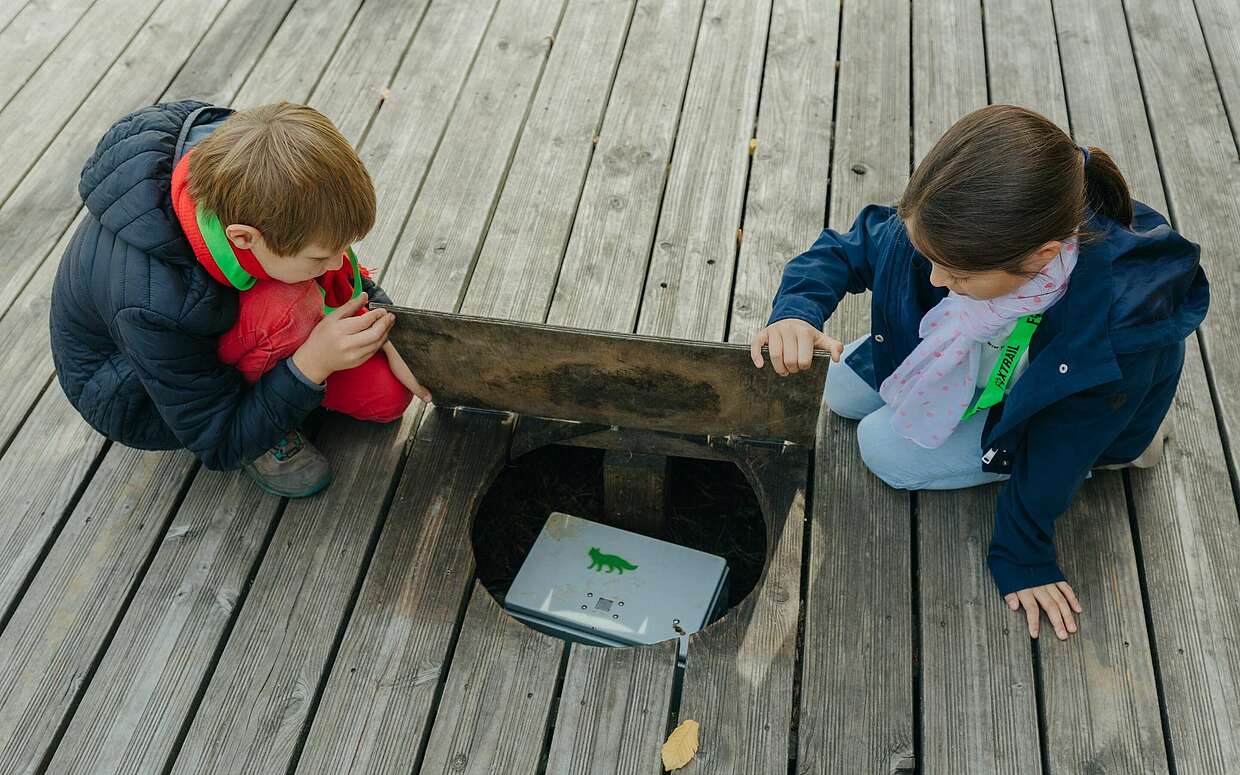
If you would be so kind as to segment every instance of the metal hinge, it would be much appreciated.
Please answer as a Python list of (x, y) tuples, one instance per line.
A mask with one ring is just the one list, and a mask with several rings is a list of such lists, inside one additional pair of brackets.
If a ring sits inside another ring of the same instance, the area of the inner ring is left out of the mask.
[(797, 443), (787, 440), (745, 436), (730, 434), (722, 437), (714, 436), (708, 436), (708, 442), (713, 442), (720, 439), (729, 446), (759, 446), (769, 448), (778, 448), (783, 449), (799, 447)]
[(509, 411), (486, 409), (482, 408), (465, 406), (456, 406), (452, 408), (453, 416), (458, 416), (462, 414), (471, 414), (506, 418), (513, 421), (517, 415)]

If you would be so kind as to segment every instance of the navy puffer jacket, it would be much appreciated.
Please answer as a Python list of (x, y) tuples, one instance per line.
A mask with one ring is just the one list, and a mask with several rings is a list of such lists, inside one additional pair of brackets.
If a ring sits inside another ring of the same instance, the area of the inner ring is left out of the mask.
[[(324, 390), (297, 375), (286, 360), (250, 386), (234, 368), (218, 362), (216, 340), (234, 324), (238, 308), (236, 291), (213, 280), (196, 260), (171, 208), (171, 176), (176, 159), (231, 111), (197, 102), (184, 101), (151, 106), (127, 115), (109, 129), (83, 168), (79, 191), (88, 211), (64, 255), (54, 284), (50, 311), (51, 343), (59, 381), (70, 402), (98, 432), (125, 445), (142, 449), (190, 448), (210, 469), (236, 469), (264, 453), (320, 404)], [(368, 283), (377, 301), (384, 298)]]

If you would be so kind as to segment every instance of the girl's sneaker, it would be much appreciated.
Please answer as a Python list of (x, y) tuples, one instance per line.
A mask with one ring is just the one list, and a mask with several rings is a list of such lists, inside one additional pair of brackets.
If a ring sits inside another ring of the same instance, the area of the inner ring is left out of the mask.
[(302, 498), (314, 495), (326, 488), (332, 481), (332, 473), (326, 458), (298, 432), (294, 431), (286, 436), (272, 449), (243, 469), (262, 490), (275, 495), (290, 498)]
[(1147, 469), (1155, 467), (1162, 461), (1166, 444), (1170, 437), (1171, 420), (1169, 411), (1157, 430), (1154, 438), (1143, 453), (1136, 459), (1126, 464), (1102, 466), (1101, 470)]

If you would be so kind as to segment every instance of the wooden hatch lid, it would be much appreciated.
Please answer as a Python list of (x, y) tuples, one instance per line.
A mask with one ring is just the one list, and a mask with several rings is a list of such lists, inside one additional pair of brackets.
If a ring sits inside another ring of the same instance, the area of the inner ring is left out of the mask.
[(376, 305), (389, 309), (398, 316), (390, 339), (440, 407), (469, 407), (545, 418), (694, 435), (728, 435), (764, 441), (813, 445), (828, 361), (826, 353), (816, 353), (810, 371), (781, 378), (770, 367), (755, 369), (745, 346), (597, 332)]

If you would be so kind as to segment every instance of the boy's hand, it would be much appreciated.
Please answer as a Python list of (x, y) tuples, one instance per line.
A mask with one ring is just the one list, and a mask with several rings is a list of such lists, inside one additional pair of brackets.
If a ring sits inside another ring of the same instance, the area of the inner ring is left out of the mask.
[(355, 314), (368, 302), (368, 295), (363, 293), (326, 315), (314, 328), (309, 337), (292, 356), (294, 364), (309, 379), (321, 384), (334, 372), (353, 368), (365, 362), (384, 344), (395, 319), (394, 315), (384, 310), (374, 309), (360, 315)]
[(844, 347), (842, 343), (815, 328), (807, 322), (797, 319), (786, 319), (778, 321), (763, 329), (757, 334), (751, 344), (751, 358), (757, 368), (763, 368), (762, 346), (768, 346), (772, 366), (779, 375), (785, 376), (809, 369), (812, 364), (813, 353), (815, 349), (829, 352), (833, 361), (839, 363)]
[(1064, 581), (1055, 583), (1023, 589), (1005, 596), (1005, 600), (1011, 611), (1017, 611), (1024, 606), (1030, 635), (1035, 640), (1038, 636), (1041, 611), (1045, 611), (1054, 627), (1057, 637), (1061, 640), (1067, 640), (1069, 633), (1077, 633), (1077, 627), (1072, 612), (1081, 613), (1083, 609), (1069, 584)]
[(391, 342), (385, 342), (382, 347), (392, 371), (399, 381), (417, 397), (427, 404), (432, 400), (431, 392), (420, 384)]

